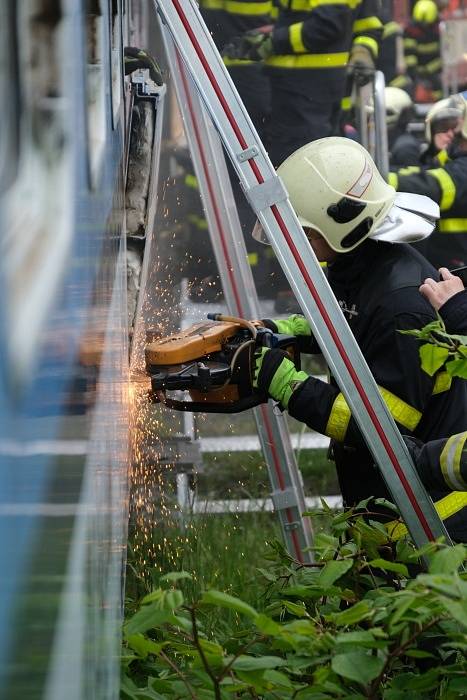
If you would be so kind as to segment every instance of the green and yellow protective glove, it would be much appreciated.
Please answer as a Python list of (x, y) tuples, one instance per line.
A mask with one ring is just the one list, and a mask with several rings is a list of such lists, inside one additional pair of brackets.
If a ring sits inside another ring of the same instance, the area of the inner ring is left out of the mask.
[(261, 347), (255, 355), (255, 362), (253, 382), (253, 386), (261, 392), (278, 401), (283, 409), (287, 408), (292, 395), (302, 383), (309, 378), (305, 372), (301, 371), (297, 371), (294, 364), (284, 350)]
[(150, 79), (159, 86), (163, 85), (162, 71), (158, 64), (151, 54), (145, 50), (128, 46), (124, 48), (124, 65), (125, 75), (128, 75), (138, 69), (148, 69), (149, 71)]
[(312, 334), (310, 325), (307, 319), (302, 314), (294, 314), (285, 319), (263, 319), (262, 322), (264, 326), (276, 333), (298, 336), (306, 336), (311, 337)]
[(272, 37), (272, 26), (251, 30), (240, 36), (233, 37), (231, 41), (223, 48), (222, 55), (229, 59), (257, 61), (261, 61), (266, 59), (274, 53)]

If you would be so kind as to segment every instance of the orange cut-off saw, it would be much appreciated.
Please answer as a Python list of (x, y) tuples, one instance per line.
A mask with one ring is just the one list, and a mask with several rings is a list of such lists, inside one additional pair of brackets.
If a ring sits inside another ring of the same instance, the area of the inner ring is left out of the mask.
[[(274, 333), (259, 323), (219, 314), (209, 314), (207, 321), (197, 323), (180, 332), (157, 340), (147, 345), (145, 351), (146, 369), (151, 379), (151, 401), (163, 403), (170, 408), (186, 411), (213, 413), (235, 413), (267, 402), (268, 396), (253, 387), (254, 356), (257, 349), (263, 346), (285, 350), (294, 362), (297, 369), (300, 370), (300, 355), (295, 336)], [(179, 390), (188, 392), (190, 400), (183, 400), (169, 397), (166, 393)]]

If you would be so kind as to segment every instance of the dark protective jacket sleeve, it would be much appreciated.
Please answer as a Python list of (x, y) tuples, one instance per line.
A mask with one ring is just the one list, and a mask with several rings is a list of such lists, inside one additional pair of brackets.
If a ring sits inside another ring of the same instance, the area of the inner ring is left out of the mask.
[(464, 289), (453, 296), (439, 309), (439, 313), (445, 324), (447, 332), (452, 334), (467, 335), (467, 289)]
[(319, 52), (351, 35), (352, 27), (352, 12), (350, 4), (328, 5), (318, 6), (311, 11), (308, 18), (294, 24), (275, 28), (272, 35), (275, 54), (286, 54), (303, 53), (308, 51)]
[(467, 431), (451, 436), (446, 439), (433, 440), (425, 444), (413, 442), (410, 438), (406, 438), (406, 442), (420, 477), (425, 487), (430, 491), (441, 491), (447, 488), (453, 491), (467, 491)]
[[(367, 358), (371, 370), (390, 411), (402, 432), (411, 434), (415, 432), (423, 416), (423, 412), (433, 393), (434, 379), (420, 370), (419, 343), (411, 336), (401, 334), (399, 330), (404, 329), (408, 330), (425, 325), (434, 319), (428, 314), (423, 319), (420, 314), (398, 314), (375, 327), (373, 337), (366, 337), (366, 343), (371, 349), (371, 356)], [(297, 390), (290, 400), (288, 410), (293, 417), (307, 424), (311, 428), (347, 445), (359, 446), (364, 444), (356, 422), (352, 417), (347, 403), (337, 387), (315, 378), (310, 378)], [(403, 294), (403, 289), (396, 294)]]

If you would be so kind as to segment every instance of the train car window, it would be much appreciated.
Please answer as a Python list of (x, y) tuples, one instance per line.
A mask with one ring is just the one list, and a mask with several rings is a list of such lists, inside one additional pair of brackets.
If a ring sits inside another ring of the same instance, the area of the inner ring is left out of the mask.
[(19, 107), (20, 97), (19, 92), (18, 59), (16, 27), (16, 0), (7, 0), (4, 9), (3, 19), (0, 23), (0, 64), (3, 68), (0, 72), (0, 90), (2, 95), (8, 95), (8, 99), (3, 100), (2, 109), (2, 117), (0, 121), (0, 193), (6, 190), (16, 178), (17, 171), (19, 144)]
[(99, 179), (104, 153), (106, 126), (105, 116), (104, 31), (104, 19), (100, 0), (86, 0), (86, 32), (87, 78), (86, 82), (87, 98), (88, 159), (90, 175), (90, 184), (92, 189), (96, 188)]
[[(0, 199), (3, 231), (0, 244), (0, 264), (6, 284), (7, 299), (3, 299), (8, 325), (8, 355), (11, 359), (11, 376), (20, 384), (30, 378), (40, 336), (48, 319), (48, 314), (65, 267), (72, 233), (73, 210), (72, 185), (73, 168), (70, 108), (72, 97), (69, 72), (63, 59), (65, 47), (69, 46), (70, 28), (60, 0), (29, 0), (15, 5), (15, 21), (9, 37), (2, 36), (1, 48), (16, 46), (16, 85), (12, 81), (4, 90), (3, 111), (9, 107), (16, 87), (20, 90), (16, 129), (19, 135), (15, 177)], [(2, 111), (1, 130), (5, 127), (5, 119)], [(1, 21), (2, 31), (7, 28)]]
[(120, 0), (111, 0), (110, 7), (110, 34), (111, 40), (110, 44), (111, 58), (111, 83), (113, 128), (115, 129), (117, 124), (119, 108), (120, 108), (122, 96), (122, 57), (121, 53), (122, 47), (122, 29), (120, 7)]

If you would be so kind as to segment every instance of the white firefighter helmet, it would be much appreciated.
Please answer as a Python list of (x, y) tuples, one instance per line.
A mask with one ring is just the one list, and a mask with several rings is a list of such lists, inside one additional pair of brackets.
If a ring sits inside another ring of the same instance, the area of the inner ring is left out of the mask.
[(406, 91), (398, 87), (388, 86), (385, 90), (386, 122), (389, 127), (394, 126), (399, 120), (403, 112), (408, 111), (414, 106), (412, 100)]
[(425, 23), (430, 24), (436, 21), (438, 17), (438, 8), (436, 4), (433, 0), (418, 0), (415, 4), (413, 8), (412, 15), (413, 20), (417, 22)]
[[(290, 201), (302, 226), (318, 231), (335, 252), (345, 253), (354, 249), (368, 237), (394, 242), (419, 240), (430, 234), (439, 213), (436, 205), (426, 197), (415, 195), (403, 195), (404, 204), (398, 207), (395, 189), (385, 182), (365, 148), (356, 142), (343, 137), (326, 137), (312, 142), (302, 147), (289, 156), (279, 167), (277, 171), (289, 194)], [(253, 231), (254, 238), (265, 243), (269, 243), (261, 226), (258, 222)], [(432, 203), (438, 212), (433, 216)]]
[[(434, 136), (437, 131), (437, 127), (440, 127), (444, 122), (447, 127), (450, 121), (454, 124), (458, 120), (465, 115), (465, 99), (460, 95), (456, 94), (441, 100), (435, 103), (428, 112), (425, 121), (425, 137), (427, 142), (431, 144)], [(466, 127), (463, 131), (467, 129)]]

